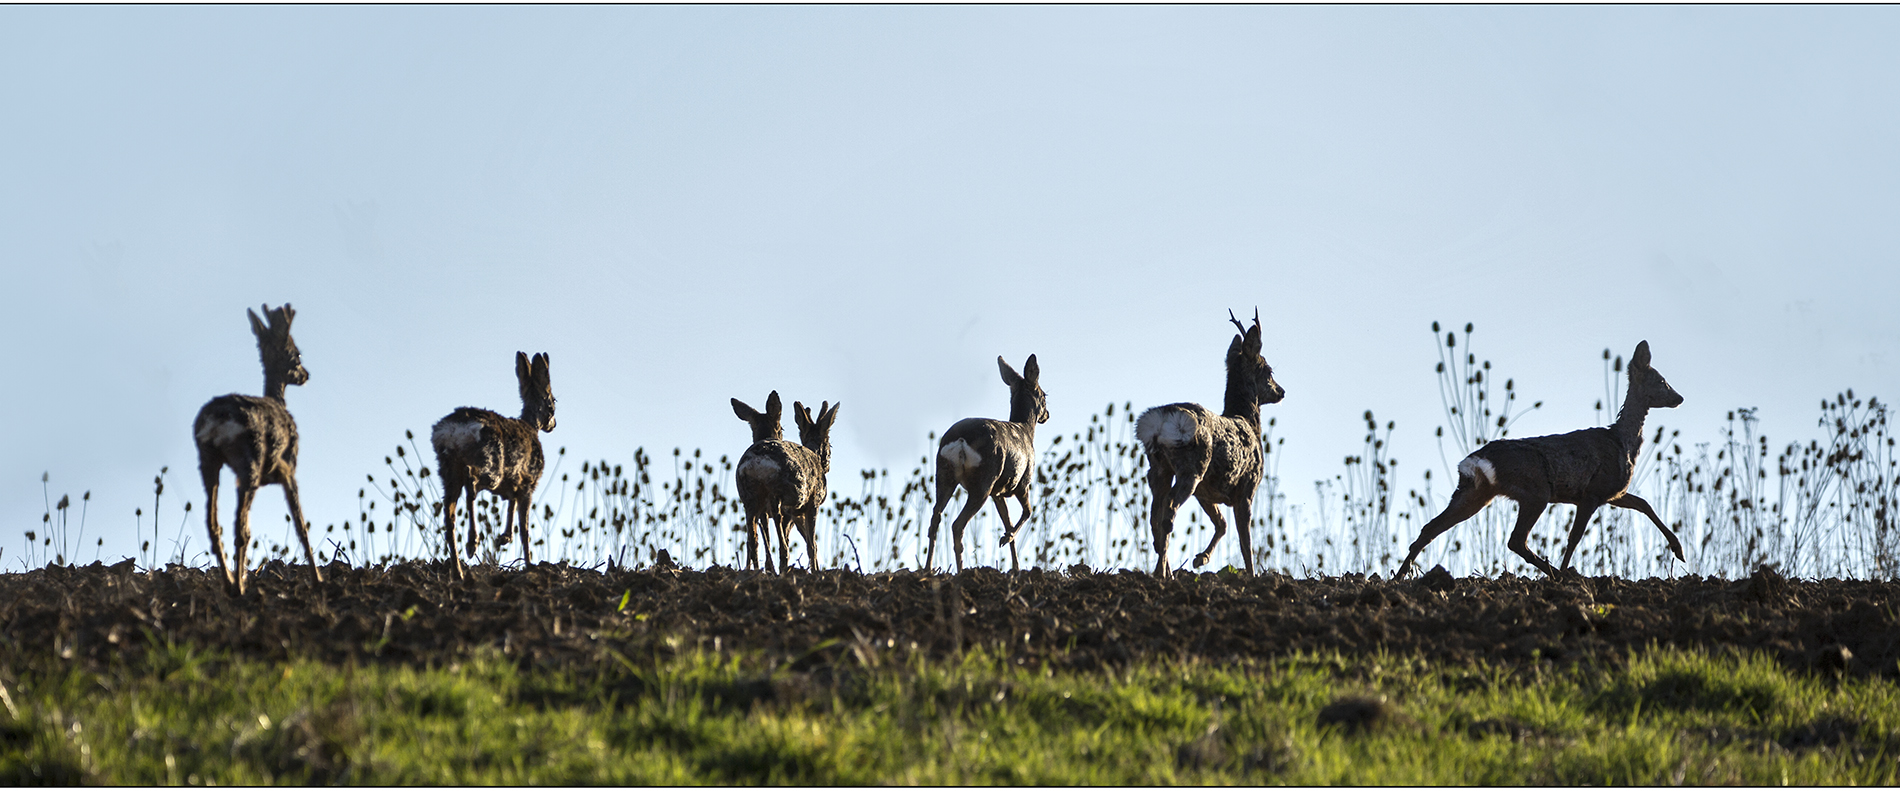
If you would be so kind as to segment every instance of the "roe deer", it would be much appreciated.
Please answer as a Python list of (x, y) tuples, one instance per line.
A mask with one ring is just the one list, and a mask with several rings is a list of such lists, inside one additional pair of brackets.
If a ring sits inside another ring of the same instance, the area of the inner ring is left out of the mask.
[[(735, 414), (751, 426), (752, 443), (742, 455), (739, 464), (743, 465), (747, 457), (767, 442), (782, 441), (782, 403), (775, 389), (768, 396), (763, 414), (736, 398), (729, 399)], [(751, 505), (744, 500), (748, 484), (743, 483), (735, 468), (735, 484), (741, 495), (741, 500), (747, 511), (747, 569), (752, 570), (759, 568), (758, 545), (762, 539), (765, 543), (765, 565), (769, 570), (772, 566), (768, 518), (779, 514), (767, 514), (762, 496), (756, 516)]]
[(532, 357), (517, 351), (516, 372), (522, 405), (521, 418), (509, 418), (487, 409), (460, 407), (434, 425), (431, 437), (444, 494), (442, 514), (446, 546), (459, 578), (466, 574), (455, 544), (456, 501), (465, 495), (468, 515), (468, 553), (473, 560), (477, 550), (475, 499), (478, 491), (491, 491), (508, 503), (499, 543), (504, 546), (518, 530), (524, 564), (532, 559), (528, 531), (532, 506), (531, 500), (546, 463), (538, 432), (551, 432), (556, 426), (555, 413), (556, 399), (552, 396), (548, 355), (541, 353)]
[[(251, 539), (248, 513), (257, 489), (268, 484), (282, 485), (292, 520), (309, 561), (313, 578), (320, 584), (323, 579), (311, 546), (294, 475), (299, 444), (295, 423), (285, 404), (285, 386), (306, 384), (309, 377), (289, 330), (295, 311), (288, 303), (275, 310), (261, 306), (269, 324), (247, 309), (264, 369), (263, 397), (232, 394), (214, 398), (202, 407), (194, 422), (194, 436), (206, 495), (205, 514), (211, 542), (228, 586), (241, 596), (247, 589), (248, 555)], [(218, 481), (224, 466), (231, 467), (238, 490), (234, 519), (235, 567), (226, 553), (217, 516)]]
[(1272, 368), (1261, 355), (1262, 333), (1257, 309), (1251, 330), (1230, 314), (1230, 320), (1241, 332), (1232, 341), (1226, 355), (1227, 380), (1223, 412), (1219, 416), (1195, 403), (1180, 403), (1151, 408), (1138, 418), (1137, 433), (1150, 465), (1148, 480), (1152, 494), (1152, 531), (1157, 557), (1156, 576), (1168, 575), (1167, 542), (1177, 510), (1193, 495), (1210, 518), (1215, 532), (1207, 548), (1195, 557), (1194, 566), (1203, 566), (1228, 528), (1216, 506), (1231, 506), (1248, 576), (1254, 573), (1250, 527), (1252, 503), (1264, 473), (1259, 405), (1279, 403), (1286, 393), (1273, 378)]
[[(1031, 515), (1036, 455), (1034, 445), (1035, 426), (1049, 420), (1045, 392), (1039, 387), (1039, 366), (1035, 354), (1030, 355), (1020, 376), (1000, 355), (997, 360), (1003, 381), (1010, 389), (1011, 408), (1008, 422), (981, 418), (966, 418), (952, 425), (940, 438), (936, 466), (936, 496), (929, 528), (926, 569), (934, 569), (934, 553), (944, 508), (959, 484), (965, 489), (969, 497), (952, 523), (952, 537), (957, 569), (963, 571), (964, 531), (969, 521), (981, 510), (986, 500), (993, 501), (1005, 531), (998, 544), (1010, 548), (1012, 572), (1020, 570), (1016, 537)], [(1013, 496), (1022, 504), (1022, 515), (1012, 524), (1005, 501)]]
[[(808, 568), (816, 570), (818, 562), (815, 535), (816, 512), (828, 495), (827, 477), (831, 456), (830, 432), (842, 404), (821, 403), (816, 420), (802, 403), (794, 402), (794, 416), (800, 430), (800, 445), (782, 441), (780, 402), (776, 390), (769, 395), (764, 415), (735, 399), (731, 400), (736, 414), (753, 426), (754, 442), (741, 457), (735, 469), (736, 486), (747, 515), (747, 568), (757, 568), (757, 538), (765, 533), (765, 567), (776, 572), (789, 571), (789, 522), (796, 525), (808, 548)], [(776, 524), (780, 551), (778, 567), (773, 567), (768, 529)]]
[(1664, 535), (1677, 560), (1685, 559), (1678, 537), (1665, 525), (1646, 501), (1628, 491), (1642, 441), (1643, 424), (1649, 409), (1678, 407), (1684, 400), (1650, 364), (1651, 354), (1646, 340), (1638, 344), (1627, 367), (1628, 391), (1621, 411), (1613, 425), (1554, 435), (1492, 441), (1475, 450), (1458, 464), (1459, 480), (1446, 509), (1425, 525), (1394, 577), (1407, 575), (1416, 557), (1433, 539), (1474, 515), (1499, 494), (1519, 503), (1519, 516), (1507, 546), (1550, 577), (1558, 572), (1526, 545), (1529, 531), (1550, 502), (1575, 504), (1577, 509), (1562, 556), (1562, 568), (1570, 569), (1572, 554), (1595, 510), (1606, 504), (1632, 509), (1648, 517)]

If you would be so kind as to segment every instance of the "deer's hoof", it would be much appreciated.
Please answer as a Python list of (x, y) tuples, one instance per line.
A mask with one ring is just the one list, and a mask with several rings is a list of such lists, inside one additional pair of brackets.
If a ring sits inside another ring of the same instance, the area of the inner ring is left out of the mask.
[(1200, 568), (1206, 565), (1210, 557), (1210, 555), (1206, 553), (1196, 554), (1193, 564), (1194, 568)]

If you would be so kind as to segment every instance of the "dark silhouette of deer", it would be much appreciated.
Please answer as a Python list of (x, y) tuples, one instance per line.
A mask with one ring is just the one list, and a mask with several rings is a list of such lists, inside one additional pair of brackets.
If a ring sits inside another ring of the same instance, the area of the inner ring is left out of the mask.
[[(282, 485), (292, 520), (317, 583), (323, 582), (301, 508), (295, 474), (299, 442), (296, 427), (285, 401), (286, 385), (302, 385), (310, 378), (289, 330), (295, 311), (288, 303), (275, 310), (261, 305), (267, 320), (246, 309), (264, 368), (263, 397), (232, 394), (214, 398), (202, 407), (194, 422), (194, 436), (206, 495), (205, 516), (211, 542), (228, 587), (241, 596), (247, 591), (248, 553), (251, 542), (249, 513), (256, 491), (264, 485)], [(238, 492), (234, 518), (235, 566), (226, 552), (217, 515), (219, 479), (224, 466), (231, 467)]]
[(1178, 403), (1148, 409), (1137, 421), (1137, 435), (1150, 465), (1148, 480), (1152, 494), (1151, 524), (1157, 557), (1156, 576), (1169, 574), (1167, 542), (1176, 512), (1192, 495), (1208, 515), (1215, 529), (1211, 542), (1193, 561), (1196, 568), (1204, 565), (1228, 528), (1217, 506), (1229, 505), (1233, 512), (1247, 575), (1255, 573), (1250, 531), (1252, 502), (1264, 474), (1260, 406), (1280, 402), (1286, 392), (1275, 382), (1271, 366), (1261, 357), (1262, 333), (1257, 310), (1251, 330), (1230, 313), (1230, 320), (1241, 332), (1232, 341), (1226, 355), (1227, 380), (1223, 412), (1219, 416), (1195, 403)]
[[(765, 568), (779, 572), (789, 571), (789, 547), (790, 527), (795, 525), (807, 544), (809, 569), (817, 569), (816, 516), (828, 493), (827, 478), (831, 456), (830, 432), (842, 404), (821, 403), (816, 419), (802, 403), (794, 402), (794, 416), (800, 432), (800, 444), (782, 441), (780, 402), (776, 390), (769, 395), (764, 415), (733, 398), (734, 413), (753, 426), (754, 442), (741, 457), (735, 469), (736, 486), (747, 515), (747, 568), (757, 568), (757, 538), (766, 534)], [(775, 569), (772, 563), (768, 529), (775, 524), (778, 534), (780, 561)]]
[[(765, 444), (782, 442), (782, 403), (775, 389), (768, 396), (763, 414), (736, 398), (729, 399), (735, 414), (751, 426), (752, 443), (741, 456), (739, 464), (744, 467), (746, 459), (762, 449)], [(759, 568), (758, 549), (761, 540), (765, 541), (765, 567), (773, 569), (769, 531), (772, 519), (785, 516), (774, 509), (768, 514), (764, 495), (762, 491), (756, 503), (744, 499), (748, 486), (735, 468), (735, 485), (740, 492), (742, 504), (747, 510), (747, 569), (752, 570)]]
[(1652, 366), (1648, 342), (1639, 342), (1626, 369), (1629, 387), (1621, 412), (1613, 425), (1554, 435), (1490, 441), (1470, 454), (1458, 464), (1459, 481), (1446, 509), (1425, 525), (1394, 576), (1407, 575), (1420, 552), (1435, 538), (1474, 515), (1500, 494), (1519, 502), (1519, 518), (1508, 542), (1509, 548), (1551, 577), (1559, 572), (1527, 547), (1529, 531), (1550, 503), (1576, 504), (1577, 510), (1562, 557), (1562, 569), (1570, 569), (1572, 554), (1594, 512), (1605, 504), (1632, 509), (1648, 517), (1664, 535), (1677, 560), (1685, 559), (1679, 540), (1645, 500), (1627, 491), (1641, 446), (1644, 420), (1650, 408), (1674, 408), (1684, 400)]
[(468, 553), (473, 559), (478, 547), (475, 501), (478, 491), (490, 491), (508, 503), (499, 543), (504, 546), (518, 531), (524, 563), (532, 561), (528, 528), (532, 511), (532, 497), (545, 466), (544, 451), (537, 432), (551, 432), (556, 426), (555, 414), (556, 402), (551, 389), (549, 356), (537, 353), (531, 360), (525, 352), (516, 352), (516, 372), (522, 404), (521, 418), (509, 418), (487, 409), (460, 407), (434, 425), (431, 437), (444, 496), (442, 513), (446, 547), (459, 578), (466, 572), (455, 544), (456, 501), (465, 497), (468, 515)]
[[(997, 360), (1003, 382), (1009, 387), (1011, 403), (1009, 421), (967, 417), (952, 425), (940, 438), (936, 466), (936, 496), (929, 528), (926, 569), (934, 569), (934, 553), (944, 508), (958, 485), (966, 490), (968, 498), (952, 523), (952, 540), (958, 572), (963, 571), (964, 531), (969, 521), (981, 510), (986, 500), (993, 501), (1005, 531), (998, 544), (1010, 548), (1012, 571), (1020, 570), (1016, 537), (1031, 515), (1036, 455), (1034, 444), (1035, 425), (1048, 421), (1047, 394), (1039, 387), (1039, 363), (1032, 353), (1019, 375), (1000, 355)], [(1021, 516), (1012, 524), (1005, 501), (1014, 496), (1022, 505)]]

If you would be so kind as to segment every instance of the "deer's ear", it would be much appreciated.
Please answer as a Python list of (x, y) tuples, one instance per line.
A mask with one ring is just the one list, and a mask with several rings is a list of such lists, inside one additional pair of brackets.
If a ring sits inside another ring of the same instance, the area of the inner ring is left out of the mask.
[(740, 419), (749, 423), (762, 416), (759, 412), (735, 397), (729, 400), (735, 413)]
[(1246, 347), (1246, 341), (1244, 337), (1237, 335), (1232, 339), (1228, 352), (1229, 356), (1237, 356), (1243, 353)]
[(1002, 380), (1007, 385), (1013, 388), (1023, 382), (1023, 377), (1016, 372), (1000, 355), (997, 359)]
[(531, 359), (531, 371), (535, 378), (543, 383), (547, 382), (550, 376), (549, 364), (550, 360), (546, 353), (538, 353)]
[(280, 310), (283, 320), (283, 327), (285, 331), (288, 331), (291, 323), (295, 315), (295, 311), (289, 303), (285, 303)]
[(264, 338), (268, 332), (268, 328), (256, 313), (247, 308), (247, 312), (253, 333), (260, 338)]
[(1030, 384), (1036, 384), (1039, 380), (1039, 365), (1035, 354), (1031, 354), (1026, 361), (1023, 371), (1023, 376)]
[(782, 407), (782, 402), (778, 393), (775, 389), (769, 395), (766, 404), (766, 415), (775, 423), (781, 421), (783, 412)]
[(795, 401), (793, 405), (793, 411), (795, 422), (800, 429), (803, 430), (814, 428), (816, 424), (812, 421), (809, 410), (800, 402)]
[(1639, 342), (1629, 361), (1632, 366), (1647, 367), (1650, 365), (1651, 355), (1647, 341), (1645, 340)]
[(1247, 332), (1245, 336), (1245, 345), (1247, 350), (1254, 353), (1259, 353), (1262, 347), (1262, 329), (1257, 317), (1254, 324)]
[(519, 380), (526, 381), (530, 379), (532, 375), (532, 370), (529, 357), (524, 352), (518, 351), (516, 358), (516, 372)]
[(835, 423), (841, 403), (834, 404), (821, 404), (819, 426), (828, 432)]

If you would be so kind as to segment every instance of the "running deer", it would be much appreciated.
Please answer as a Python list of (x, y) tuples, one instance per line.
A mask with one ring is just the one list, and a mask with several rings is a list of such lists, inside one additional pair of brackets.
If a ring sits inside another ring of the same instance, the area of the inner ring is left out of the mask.
[(1230, 312), (1230, 320), (1241, 332), (1231, 341), (1226, 357), (1227, 378), (1223, 413), (1217, 415), (1195, 403), (1180, 403), (1151, 408), (1138, 418), (1137, 435), (1149, 462), (1148, 482), (1152, 492), (1152, 532), (1157, 555), (1156, 576), (1168, 575), (1167, 542), (1176, 512), (1193, 496), (1209, 516), (1215, 531), (1206, 549), (1194, 557), (1194, 567), (1203, 567), (1228, 528), (1217, 506), (1224, 504), (1231, 507), (1248, 576), (1254, 573), (1250, 527), (1252, 503), (1264, 473), (1260, 405), (1281, 402), (1286, 391), (1274, 381), (1272, 369), (1261, 355), (1262, 333), (1257, 309), (1251, 330)]
[[(311, 545), (295, 479), (298, 438), (296, 427), (285, 401), (286, 386), (306, 384), (309, 377), (289, 330), (295, 311), (288, 303), (275, 310), (262, 306), (266, 320), (246, 309), (264, 368), (263, 397), (232, 394), (214, 398), (202, 407), (194, 422), (194, 436), (206, 495), (205, 514), (211, 543), (228, 587), (241, 596), (247, 590), (248, 552), (251, 542), (249, 512), (254, 496), (261, 485), (282, 485), (292, 520), (311, 566), (312, 579), (321, 584), (322, 576)], [(226, 552), (217, 515), (219, 481), (223, 467), (231, 467), (238, 491), (234, 518), (235, 566)]]
[[(808, 568), (815, 570), (818, 564), (815, 527), (818, 507), (825, 501), (828, 492), (827, 477), (831, 456), (830, 432), (842, 404), (821, 403), (816, 419), (803, 403), (794, 402), (794, 416), (800, 432), (800, 444), (785, 442), (781, 437), (781, 402), (775, 390), (768, 396), (766, 412), (762, 414), (736, 399), (731, 399), (735, 414), (753, 426), (754, 443), (743, 453), (735, 469), (736, 486), (747, 515), (747, 568), (758, 568), (757, 549), (761, 534), (765, 535), (765, 567), (776, 572), (790, 571), (789, 528), (795, 525), (805, 540), (808, 552)], [(768, 529), (774, 524), (777, 528), (780, 560), (774, 568)]]
[(1519, 516), (1507, 546), (1550, 577), (1559, 573), (1526, 545), (1529, 532), (1549, 503), (1575, 504), (1577, 509), (1562, 556), (1562, 569), (1570, 569), (1572, 554), (1595, 510), (1606, 504), (1634, 510), (1648, 517), (1664, 535), (1677, 560), (1685, 559), (1679, 540), (1646, 501), (1628, 491), (1641, 444), (1644, 420), (1650, 408), (1674, 408), (1684, 400), (1650, 364), (1651, 354), (1646, 340), (1638, 344), (1627, 367), (1628, 391), (1621, 411), (1612, 426), (1585, 429), (1564, 434), (1491, 441), (1470, 454), (1458, 464), (1459, 481), (1445, 510), (1425, 525), (1395, 576), (1407, 575), (1419, 553), (1435, 538), (1479, 512), (1491, 500), (1501, 495), (1519, 502)]
[[(952, 523), (952, 538), (958, 572), (963, 571), (964, 531), (969, 521), (981, 510), (986, 500), (993, 501), (1005, 531), (998, 544), (1010, 548), (1012, 572), (1020, 570), (1016, 536), (1031, 516), (1036, 454), (1034, 446), (1035, 425), (1049, 420), (1045, 393), (1039, 386), (1039, 366), (1035, 354), (1031, 354), (1020, 375), (1000, 356), (997, 360), (1003, 381), (1009, 388), (1011, 405), (1009, 421), (967, 417), (952, 425), (940, 438), (936, 467), (936, 495), (929, 528), (926, 569), (934, 569), (934, 553), (944, 508), (957, 486), (961, 485), (969, 496)], [(1012, 524), (1005, 501), (1013, 496), (1023, 505), (1020, 517)]]
[(460, 407), (434, 425), (431, 436), (444, 495), (442, 513), (446, 547), (459, 578), (465, 575), (465, 568), (456, 548), (455, 524), (457, 499), (465, 496), (468, 515), (467, 553), (473, 560), (478, 548), (475, 501), (478, 491), (490, 491), (508, 503), (499, 543), (504, 546), (518, 530), (523, 562), (532, 561), (528, 533), (533, 495), (546, 462), (538, 432), (551, 432), (556, 426), (555, 414), (556, 402), (551, 389), (549, 357), (543, 353), (530, 358), (523, 352), (516, 352), (516, 372), (522, 405), (521, 418), (509, 418), (487, 409)]

